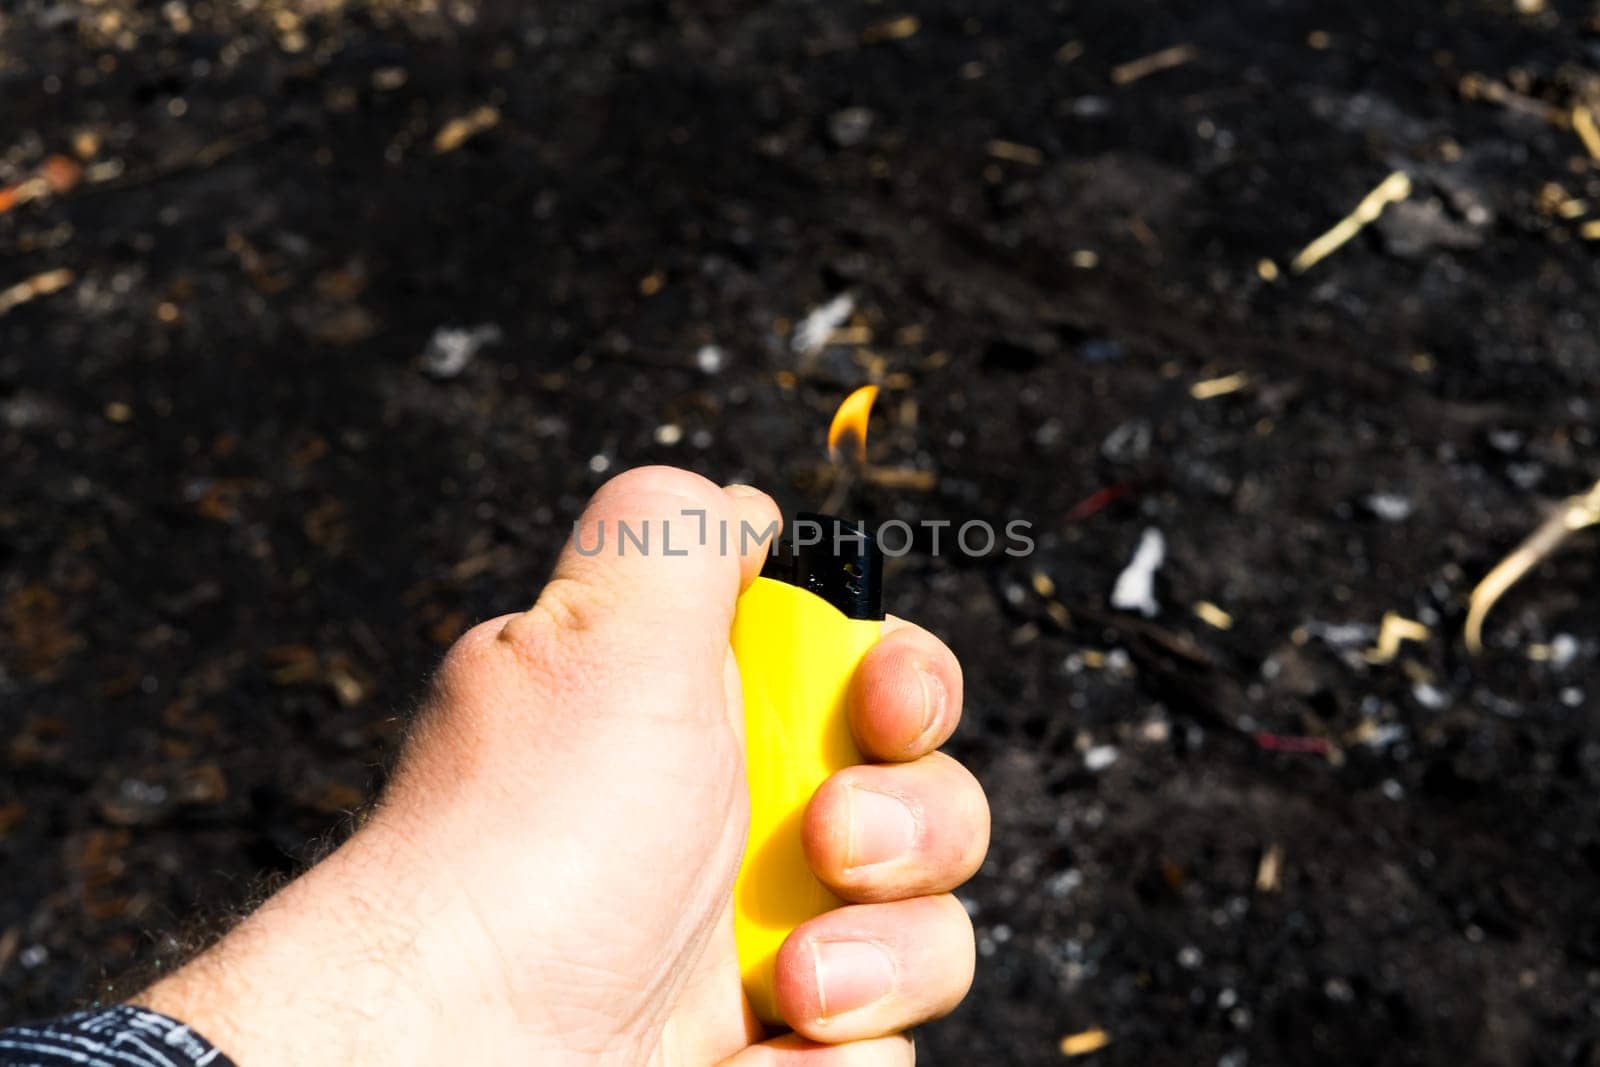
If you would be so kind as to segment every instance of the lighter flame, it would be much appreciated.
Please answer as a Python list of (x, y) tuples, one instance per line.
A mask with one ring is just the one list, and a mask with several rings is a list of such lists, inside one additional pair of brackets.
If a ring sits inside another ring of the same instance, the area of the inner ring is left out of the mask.
[(842, 402), (832, 419), (828, 433), (828, 449), (830, 458), (836, 463), (841, 461), (842, 446), (847, 438), (853, 442), (853, 460), (858, 466), (865, 463), (868, 426), (871, 410), (879, 390), (877, 385), (866, 385), (857, 389)]

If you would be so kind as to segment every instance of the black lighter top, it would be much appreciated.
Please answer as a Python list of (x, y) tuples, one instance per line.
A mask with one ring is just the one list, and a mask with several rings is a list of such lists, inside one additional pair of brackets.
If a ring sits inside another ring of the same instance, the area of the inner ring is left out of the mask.
[(875, 537), (861, 525), (836, 516), (800, 512), (785, 538), (773, 544), (760, 576), (808, 590), (832, 604), (848, 618), (859, 620), (880, 620), (884, 618), (882, 587), (883, 555)]

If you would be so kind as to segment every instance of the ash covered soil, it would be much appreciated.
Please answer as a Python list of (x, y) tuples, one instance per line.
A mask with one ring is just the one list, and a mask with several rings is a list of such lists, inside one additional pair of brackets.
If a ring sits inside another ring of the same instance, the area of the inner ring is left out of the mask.
[[(919, 1035), (923, 1064), (1053, 1064), (1075, 1052), (1108, 1063), (1600, 1063), (1600, 626), (1595, 541), (1579, 536), (1501, 603), (1477, 660), (1459, 640), (1468, 591), (1552, 505), (1600, 476), (1594, 426), (1600, 297), (1587, 223), (1600, 217), (1600, 179), (1573, 109), (1600, 104), (1600, 30), (1585, 4), (907, 0), (903, 3), (422, 3), (22, 3), (0, 17), (0, 824), (0, 1022), (64, 1009), (157, 954), (164, 934), (247, 901), (260, 872), (289, 872), (375, 788), (432, 663), (466, 625), (531, 600), (587, 494), (618, 468), (659, 461), (769, 487), (791, 508), (824, 495), (823, 426), (849, 387), (883, 383), (870, 458), (894, 476), (857, 492), (851, 509), (870, 519), (1032, 521), (1032, 557), (933, 555), (926, 540), (890, 574), (890, 607), (946, 636), (968, 664), (968, 720), (950, 747), (986, 782), (996, 811), (992, 858), (964, 893), (979, 933), (980, 976), (966, 1005)], [(1395, 170), (1410, 174), (1413, 195), (1303, 275), (1289, 261)], [(1165, 537), (1154, 618), (1111, 610), (1107, 596), (1148, 528)], [(854, 309), (821, 351), (796, 352), (795, 325), (841, 293)], [(1369, 655), (1387, 613), (1413, 622), (1393, 656)]]

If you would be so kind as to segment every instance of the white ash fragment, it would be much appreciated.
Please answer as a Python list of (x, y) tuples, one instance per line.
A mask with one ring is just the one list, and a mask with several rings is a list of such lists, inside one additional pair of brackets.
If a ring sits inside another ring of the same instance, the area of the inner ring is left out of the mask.
[(1495, 429), (1488, 432), (1487, 439), (1491, 447), (1504, 454), (1514, 454), (1521, 450), (1525, 442), (1525, 438), (1523, 434), (1515, 430), (1503, 429)]
[(1061, 420), (1052, 417), (1045, 420), (1038, 426), (1033, 435), (1034, 444), (1047, 448), (1055, 446), (1063, 439), (1065, 427)]
[(1359, 648), (1371, 644), (1377, 636), (1377, 628), (1369, 624), (1359, 623), (1331, 623), (1318, 620), (1310, 620), (1303, 627), (1310, 637), (1317, 639), (1338, 650), (1347, 650)]
[(1165, 541), (1160, 529), (1151, 527), (1144, 530), (1134, 556), (1116, 580), (1110, 599), (1111, 606), (1117, 610), (1136, 611), (1147, 617), (1155, 617), (1160, 611), (1154, 588), (1155, 577), (1165, 558)]
[(854, 147), (865, 141), (871, 132), (876, 120), (875, 112), (867, 108), (858, 106), (845, 108), (836, 112), (829, 117), (827, 125), (829, 138), (836, 146), (844, 148)]
[(1139, 736), (1142, 741), (1154, 744), (1164, 744), (1170, 739), (1171, 729), (1170, 725), (1165, 719), (1152, 719), (1143, 723), (1139, 729)]
[(1436, 711), (1445, 709), (1451, 702), (1448, 693), (1438, 687), (1428, 683), (1420, 683), (1413, 686), (1412, 693), (1417, 702), (1427, 709)]
[(791, 349), (799, 355), (813, 355), (822, 350), (831, 335), (848, 320), (855, 308), (854, 296), (847, 292), (812, 310), (796, 327), (791, 338)]
[(1398, 493), (1386, 492), (1375, 492), (1367, 496), (1364, 501), (1367, 508), (1377, 517), (1386, 522), (1397, 523), (1405, 521), (1413, 513), (1414, 507), (1410, 499)]
[(1385, 723), (1373, 727), (1362, 740), (1363, 744), (1370, 748), (1381, 750), (1385, 749), (1403, 740), (1406, 735), (1406, 730), (1402, 725), (1394, 723)]
[(1134, 419), (1119, 425), (1108, 434), (1101, 444), (1101, 454), (1111, 462), (1128, 463), (1140, 461), (1148, 455), (1153, 439), (1153, 430), (1149, 421), (1144, 419)]
[(695, 355), (695, 363), (700, 371), (708, 375), (717, 373), (726, 365), (726, 354), (720, 346), (713, 344), (701, 345)]
[(1349, 1003), (1355, 999), (1355, 993), (1350, 983), (1341, 977), (1335, 976), (1328, 978), (1324, 984), (1324, 994), (1329, 1000), (1339, 1003)]
[(1550, 642), (1549, 663), (1552, 669), (1559, 671), (1563, 670), (1573, 662), (1579, 651), (1579, 642), (1574, 635), (1567, 633), (1561, 633), (1554, 636)]
[(65, 413), (49, 400), (37, 394), (23, 391), (14, 396), (0, 401), (0, 426), (21, 430), (50, 425), (65, 421)]
[(1543, 464), (1536, 462), (1514, 462), (1508, 464), (1506, 468), (1507, 477), (1521, 490), (1530, 491), (1536, 488), (1544, 478), (1545, 468)]
[(1437, 197), (1423, 201), (1404, 201), (1393, 205), (1377, 219), (1377, 227), (1391, 253), (1402, 258), (1417, 258), (1435, 249), (1474, 249), (1481, 246), (1484, 239), (1477, 224), (1459, 222), (1450, 217)]
[(485, 323), (469, 328), (442, 326), (435, 330), (421, 356), (422, 370), (431, 377), (442, 380), (452, 379), (460, 375), (483, 347), (501, 340), (503, 331), (496, 324)]
[(1120, 754), (1116, 746), (1110, 745), (1100, 745), (1088, 749), (1083, 756), (1085, 768), (1091, 772), (1098, 772), (1106, 769), (1116, 762)]
[(1073, 894), (1083, 883), (1083, 875), (1081, 871), (1075, 868), (1069, 868), (1051, 877), (1046, 883), (1045, 888), (1048, 895), (1057, 900), (1065, 899)]

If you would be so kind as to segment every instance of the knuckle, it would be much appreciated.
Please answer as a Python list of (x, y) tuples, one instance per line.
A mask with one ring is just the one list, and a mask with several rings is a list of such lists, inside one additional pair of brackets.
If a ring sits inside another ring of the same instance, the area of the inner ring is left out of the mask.
[(456, 639), (446, 652), (435, 673), (432, 684), (436, 694), (447, 695), (458, 691), (482, 675), (491, 657), (500, 632), (513, 616), (504, 616), (476, 624)]
[(491, 654), (501, 662), (510, 659), (525, 680), (537, 678), (548, 684), (546, 688), (564, 692), (573, 685), (581, 692), (583, 679), (592, 679), (603, 673), (604, 664), (595, 661), (605, 655), (604, 642), (596, 639), (611, 611), (609, 593), (602, 587), (573, 578), (555, 577), (545, 586), (533, 608), (507, 619), (494, 636)]
[(588, 581), (573, 577), (556, 576), (546, 583), (533, 607), (505, 627), (500, 634), (500, 641), (520, 653), (542, 652), (547, 649), (551, 631), (583, 634), (598, 630), (610, 609), (611, 592), (604, 581)]

